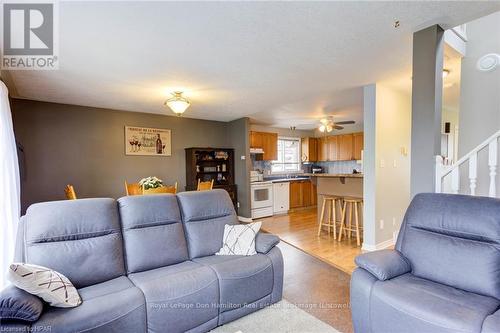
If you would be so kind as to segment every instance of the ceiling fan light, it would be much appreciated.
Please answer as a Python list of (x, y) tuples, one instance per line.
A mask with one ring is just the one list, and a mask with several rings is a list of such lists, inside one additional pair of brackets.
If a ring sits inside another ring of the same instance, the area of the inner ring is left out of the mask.
[(186, 98), (182, 96), (182, 92), (176, 92), (172, 93), (173, 97), (167, 100), (165, 103), (175, 114), (179, 115), (179, 116), (185, 112), (190, 105), (190, 101)]
[(326, 126), (326, 128), (327, 132), (331, 132), (333, 130), (333, 126), (330, 124)]
[(319, 128), (320, 133), (321, 132), (325, 132), (326, 128), (326, 126), (325, 125), (321, 125)]

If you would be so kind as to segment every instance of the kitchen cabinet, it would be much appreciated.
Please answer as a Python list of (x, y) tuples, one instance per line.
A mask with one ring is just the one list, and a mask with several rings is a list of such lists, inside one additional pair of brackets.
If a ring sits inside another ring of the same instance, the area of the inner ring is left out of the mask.
[(290, 209), (308, 207), (316, 205), (317, 201), (316, 197), (317, 195), (316, 186), (309, 180), (302, 180), (298, 181), (290, 181), (289, 193), (290, 197), (289, 202), (290, 202), (289, 207)]
[(268, 161), (277, 160), (278, 158), (278, 134), (276, 133), (266, 133), (263, 137), (263, 150), (264, 148), (263, 160)]
[(302, 203), (301, 190), (302, 185), (300, 181), (291, 181), (289, 187), (289, 205), (290, 209), (302, 207)]
[(328, 141), (327, 137), (324, 137), (324, 136), (317, 139), (317, 149), (318, 161), (327, 161), (328, 159)]
[[(310, 139), (314, 139), (314, 138), (302, 138), (303, 161), (335, 161), (358, 160), (362, 158), (362, 153), (364, 142), (364, 136), (362, 131), (358, 133), (339, 135), (324, 136), (317, 138), (315, 138), (315, 143), (311, 143)], [(316, 159), (311, 158), (310, 156), (314, 156), (314, 145), (316, 148)], [(303, 160), (307, 157), (307, 160)]]
[(361, 133), (354, 133), (353, 136), (354, 143), (353, 144), (353, 158), (356, 160), (361, 160), (362, 158), (362, 153), (364, 145), (364, 136), (363, 132), (359, 132)]
[(287, 213), (290, 208), (290, 182), (281, 182), (273, 184), (273, 214)]
[(328, 138), (327, 136), (328, 148), (327, 161), (337, 161), (338, 159), (338, 153), (339, 149), (338, 144), (339, 143), (338, 136), (329, 136)]
[(313, 162), (318, 161), (318, 139), (316, 138), (311, 137), (301, 138), (302, 159), (302, 162)]
[(276, 133), (262, 132), (250, 131), (250, 148), (259, 148), (263, 149), (264, 153), (263, 152), (261, 160), (277, 160), (277, 156), (278, 134)]
[(344, 161), (349, 160), (353, 160), (353, 135), (351, 134), (344, 134), (346, 135), (342, 135), (338, 136), (338, 149), (339, 147), (338, 156), (338, 160)]
[(263, 148), (263, 133), (261, 132), (250, 131), (250, 147), (253, 148)]

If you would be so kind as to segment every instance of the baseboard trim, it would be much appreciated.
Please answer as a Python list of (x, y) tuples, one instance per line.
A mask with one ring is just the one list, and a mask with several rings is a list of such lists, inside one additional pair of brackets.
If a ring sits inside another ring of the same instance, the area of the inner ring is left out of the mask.
[(394, 239), (390, 239), (383, 242), (379, 243), (375, 245), (363, 243), (362, 248), (363, 251), (371, 252), (372, 251), (382, 250), (395, 245)]
[(241, 222), (249, 223), (253, 222), (252, 218), (242, 217), (244, 216), (238, 216), (238, 220)]

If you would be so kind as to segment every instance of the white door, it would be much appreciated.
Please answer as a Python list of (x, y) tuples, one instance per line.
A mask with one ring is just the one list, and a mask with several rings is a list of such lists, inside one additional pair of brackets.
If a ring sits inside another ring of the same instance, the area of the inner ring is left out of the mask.
[(273, 213), (287, 213), (289, 209), (289, 182), (281, 182), (279, 183), (274, 183), (273, 186), (274, 201), (273, 204)]

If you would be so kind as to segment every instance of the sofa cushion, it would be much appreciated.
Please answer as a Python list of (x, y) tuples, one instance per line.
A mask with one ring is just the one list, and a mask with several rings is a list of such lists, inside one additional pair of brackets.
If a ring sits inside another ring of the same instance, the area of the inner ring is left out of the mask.
[(195, 262), (208, 266), (217, 274), (219, 282), (221, 312), (229, 311), (259, 300), (272, 293), (274, 282), (273, 268), (271, 260), (265, 255), (261, 254), (257, 254), (252, 256), (223, 255), (211, 256), (194, 259)]
[(188, 259), (188, 253), (179, 209), (176, 196), (171, 194), (159, 194), (144, 196), (131, 196), (123, 197), (118, 200), (119, 210), (122, 223), (127, 271), (131, 273), (157, 268), (182, 262)]
[(222, 189), (207, 191), (198, 191), (182, 192), (177, 195), (182, 214), (182, 219), (184, 224), (190, 258), (194, 258), (212, 255), (221, 249), (223, 242), (224, 227), (227, 224), (231, 225), (238, 224), (238, 219), (231, 200), (227, 192)]
[(210, 321), (215, 326), (209, 327), (202, 326), (207, 330), (214, 328), (217, 324), (218, 312), (219, 288), (216, 274), (209, 268), (193, 262), (187, 261), (182, 263), (143, 272), (134, 273), (129, 276), (133, 283), (142, 290), (146, 298), (147, 305), (148, 327), (148, 332), (164, 332), (168, 326), (168, 332), (184, 332)]
[(371, 292), (370, 309), (370, 315), (373, 332), (481, 332), (482, 321), (499, 306), (500, 302), (494, 298), (480, 295), (457, 289), (417, 277), (411, 274), (406, 274), (390, 280), (376, 282)]
[(140, 290), (126, 277), (120, 277), (115, 279), (84, 288), (78, 290), (81, 296), (83, 301), (81, 305), (75, 308), (55, 308), (51, 307), (47, 308), (38, 321), (33, 325), (39, 327), (50, 327), (52, 333), (63, 332), (80, 332), (84, 331), (101, 332), (145, 332), (146, 322), (146, 310), (144, 296)]
[(33, 204), (28, 208), (24, 222), (25, 252), (25, 259), (26, 263), (44, 266), (59, 272), (64, 275), (78, 288), (84, 287), (109, 280), (125, 274), (121, 232), (116, 201), (112, 199), (99, 198), (97, 199), (86, 199), (57, 201)]
[(407, 211), (403, 228), (398, 239), (397, 249), (410, 261), (412, 268), (412, 274), (424, 278), (468, 291), (493, 297), (500, 299), (500, 199), (457, 195), (435, 194), (420, 194), (415, 197)]

